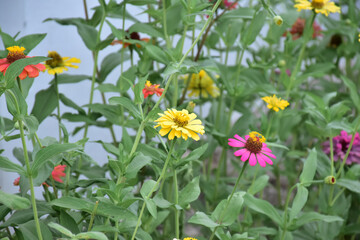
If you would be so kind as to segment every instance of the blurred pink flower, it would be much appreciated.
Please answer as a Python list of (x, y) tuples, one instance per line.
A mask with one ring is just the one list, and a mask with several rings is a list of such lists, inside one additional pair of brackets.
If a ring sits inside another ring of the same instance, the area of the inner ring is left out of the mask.
[[(353, 136), (349, 134), (345, 131), (341, 131), (340, 135), (333, 138), (333, 143), (334, 159), (335, 161), (339, 160), (343, 160), (349, 147), (352, 137)], [(352, 148), (351, 149), (347, 159), (345, 163), (349, 165), (353, 163), (360, 163), (360, 138), (359, 133), (356, 133), (355, 136)], [(323, 150), (326, 154), (330, 155), (330, 143), (329, 141), (322, 143), (323, 149)]]

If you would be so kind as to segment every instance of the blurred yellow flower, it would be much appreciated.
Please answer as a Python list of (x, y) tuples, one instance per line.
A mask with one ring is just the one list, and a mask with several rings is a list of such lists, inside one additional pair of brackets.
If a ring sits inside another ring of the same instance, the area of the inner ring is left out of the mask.
[(186, 140), (190, 137), (197, 141), (201, 138), (196, 134), (199, 133), (202, 135), (205, 133), (201, 120), (196, 119), (197, 115), (193, 113), (189, 114), (188, 110), (182, 109), (184, 110), (179, 111), (175, 109), (169, 109), (163, 113), (165, 114), (159, 113), (161, 117), (154, 121), (159, 124), (154, 127), (156, 128), (160, 126), (162, 128), (159, 132), (160, 135), (163, 136), (169, 133), (168, 138), (170, 140), (174, 139), (174, 137), (180, 138), (181, 137)]
[(214, 83), (213, 79), (203, 70), (202, 70), (197, 74), (192, 74), (188, 88), (189, 92), (189, 97), (194, 96), (198, 97), (200, 95), (201, 97), (208, 98), (209, 95), (215, 98), (215, 97), (219, 96), (219, 89)]
[(48, 73), (52, 75), (61, 73), (65, 70), (66, 72), (68, 69), (68, 67), (77, 68), (79, 67), (77, 65), (73, 65), (73, 63), (79, 63), (81, 62), (79, 58), (62, 57), (55, 51), (49, 51), (48, 53), (48, 57), (52, 58), (51, 60), (47, 60), (45, 63), (46, 71), (47, 69)]
[(270, 109), (272, 109), (277, 112), (280, 110), (278, 109), (284, 110), (289, 104), (289, 102), (285, 100), (280, 99), (282, 98), (277, 98), (275, 94), (272, 96), (267, 96), (262, 98), (262, 100), (269, 104), (266, 106)]
[(332, 13), (339, 12), (340, 14), (341, 8), (335, 5), (334, 2), (330, 2), (329, 0), (312, 0), (311, 2), (307, 0), (295, 0), (296, 4), (293, 6), (299, 10), (300, 11), (304, 9), (305, 10), (313, 10), (317, 13), (320, 13), (325, 15), (328, 16), (329, 12)]
[(183, 239), (185, 240), (198, 240), (196, 238), (188, 237), (186, 238)]

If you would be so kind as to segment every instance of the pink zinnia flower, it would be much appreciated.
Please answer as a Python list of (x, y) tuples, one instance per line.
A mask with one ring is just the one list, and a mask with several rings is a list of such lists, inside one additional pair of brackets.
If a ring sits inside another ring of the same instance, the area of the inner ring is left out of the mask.
[[(340, 135), (333, 138), (333, 143), (334, 161), (343, 160), (349, 147), (352, 137), (353, 136), (349, 134), (345, 131), (341, 131)], [(359, 133), (356, 133), (355, 136), (353, 144), (345, 164), (349, 165), (353, 163), (360, 163), (360, 138)], [(323, 150), (326, 154), (330, 155), (330, 142), (328, 141), (322, 144), (324, 149)]]
[[(7, 57), (2, 59), (0, 59), (0, 72), (1, 72), (5, 75), (7, 68), (14, 62), (20, 59), (26, 58), (30, 58), (31, 57), (24, 55), (25, 47), (13, 46), (12, 47), (8, 47), (7, 50), (9, 51)], [(46, 66), (40, 63), (38, 64), (25, 66), (23, 70), (19, 76), (18, 77), (22, 80), (26, 78), (28, 75), (30, 78), (34, 78), (38, 76), (39, 76), (39, 71), (44, 71)]]
[(66, 165), (57, 165), (59, 166), (55, 166), (54, 170), (52, 172), (52, 176), (54, 180), (58, 182), (63, 183), (63, 180), (59, 177), (64, 177), (67, 175), (64, 172), (64, 171), (66, 167)]
[(237, 139), (229, 138), (228, 140), (228, 144), (233, 147), (240, 147), (241, 149), (234, 152), (234, 156), (241, 156), (241, 160), (245, 162), (245, 161), (249, 160), (249, 164), (252, 166), (256, 166), (257, 161), (261, 167), (265, 167), (267, 163), (271, 165), (273, 164), (272, 160), (269, 157), (276, 159), (276, 156), (271, 153), (272, 151), (266, 146), (268, 145), (264, 143), (266, 139), (259, 133), (253, 131), (246, 135), (244, 139), (236, 134), (234, 137)]
[(156, 94), (157, 96), (161, 96), (164, 90), (165, 89), (159, 88), (160, 84), (154, 84), (152, 85), (150, 81), (147, 81), (143, 90), (142, 91), (144, 95), (144, 98), (146, 98), (150, 95)]

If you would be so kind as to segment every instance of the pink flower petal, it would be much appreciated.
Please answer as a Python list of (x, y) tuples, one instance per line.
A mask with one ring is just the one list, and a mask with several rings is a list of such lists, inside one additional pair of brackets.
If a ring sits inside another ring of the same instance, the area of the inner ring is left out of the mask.
[(270, 165), (273, 165), (273, 161), (271, 159), (264, 155), (260, 153), (259, 155), (258, 153), (258, 157), (260, 154), (260, 158), (261, 156), (263, 160)]
[(276, 159), (276, 156), (271, 153), (267, 152), (264, 152), (262, 151), (260, 152), (266, 155), (275, 159)]
[(229, 140), (228, 145), (234, 147), (244, 147), (245, 145), (246, 144), (242, 142), (234, 139), (227, 139)]
[(262, 167), (266, 167), (266, 164), (261, 154), (256, 154), (257, 160), (260, 166)]
[(234, 154), (235, 156), (239, 156), (243, 155), (247, 150), (248, 152), (248, 150), (244, 148), (239, 150), (238, 150), (234, 152)]
[(234, 137), (239, 140), (245, 143), (246, 142), (243, 138), (236, 134), (235, 133)]
[(246, 148), (246, 150), (243, 154), (241, 158), (242, 161), (244, 161), (248, 160), (250, 154), (250, 150), (249, 152)]
[(255, 166), (257, 162), (254, 152), (253, 154), (252, 152), (249, 159), (249, 163), (251, 166)]
[(266, 147), (264, 147), (263, 146), (262, 151), (268, 152), (272, 152), (272, 150)]
[(249, 135), (246, 135), (245, 138), (245, 140), (248, 140), (249, 139)]

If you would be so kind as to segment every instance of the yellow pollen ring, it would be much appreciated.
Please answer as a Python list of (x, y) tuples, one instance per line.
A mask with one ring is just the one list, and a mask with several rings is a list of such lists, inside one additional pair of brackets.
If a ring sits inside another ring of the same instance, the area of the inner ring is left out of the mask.
[(189, 120), (190, 120), (189, 116), (184, 115), (186, 114), (181, 113), (177, 115), (176, 115), (174, 119), (175, 124), (179, 126), (179, 127), (183, 127), (187, 125)]
[(266, 141), (265, 137), (261, 134), (255, 131), (253, 131), (249, 133), (250, 138), (251, 138), (255, 141), (260, 141), (258, 142), (264, 143)]
[(9, 54), (23, 54), (23, 53), (26, 49), (23, 47), (16, 46), (12, 46), (7, 48), (6, 48), (9, 52)]

